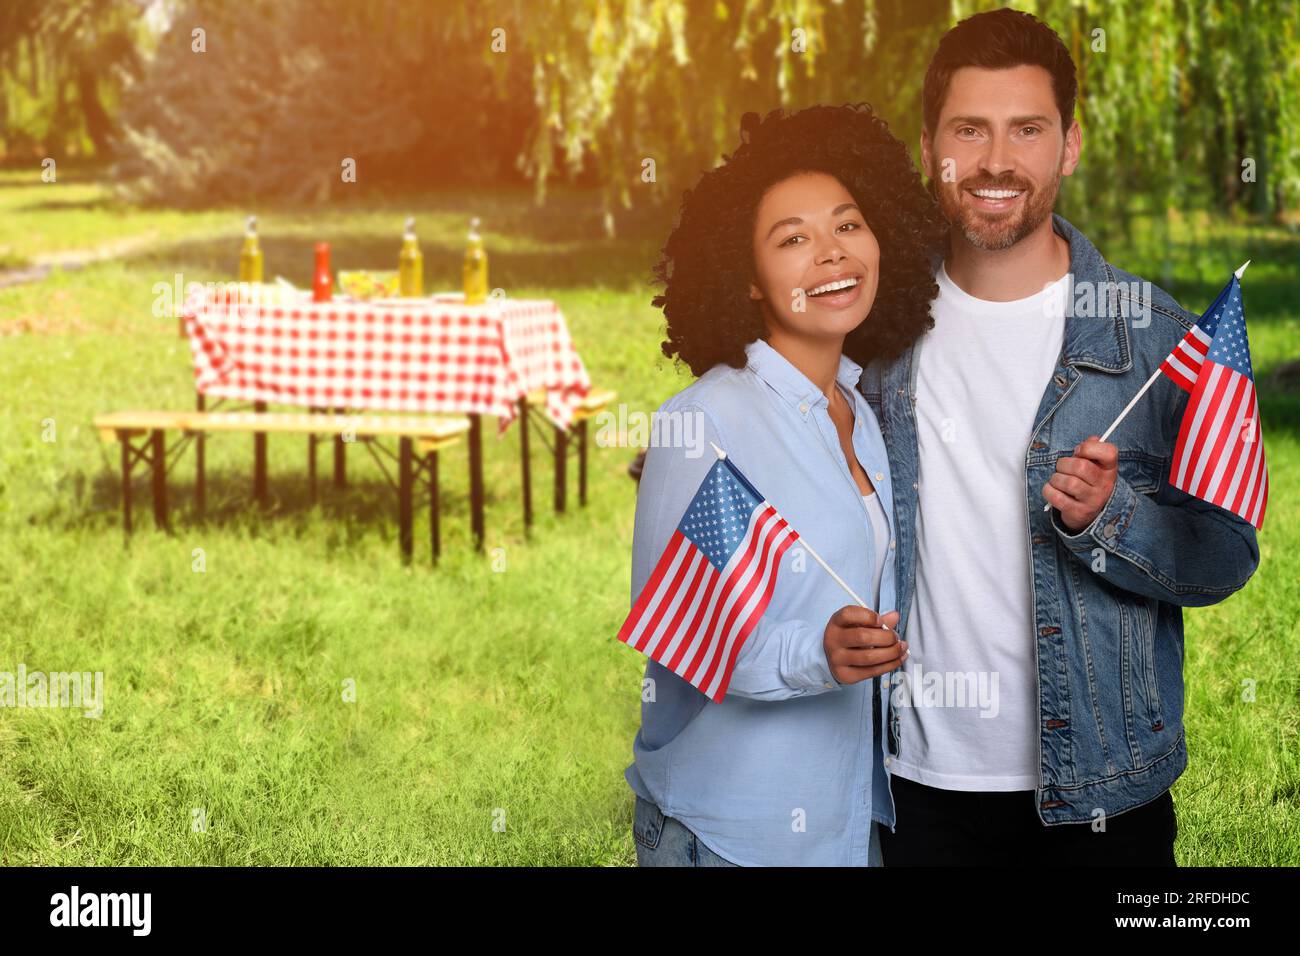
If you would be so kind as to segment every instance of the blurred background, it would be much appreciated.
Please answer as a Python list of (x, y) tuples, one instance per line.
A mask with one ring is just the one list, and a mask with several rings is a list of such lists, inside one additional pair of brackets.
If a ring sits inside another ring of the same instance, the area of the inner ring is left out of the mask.
[[(188, 463), (171, 485), (177, 531), (163, 535), (143, 515), (130, 549), (122, 547), (116, 465), (90, 426), (93, 415), (121, 408), (194, 408), (193, 367), (173, 316), (156, 314), (157, 284), (234, 279), (246, 215), (258, 214), (267, 274), (310, 285), (314, 242), (330, 241), (336, 269), (396, 269), (404, 218), (416, 216), (428, 290), (458, 288), (469, 217), (482, 217), (493, 288), (557, 302), (595, 385), (615, 388), (629, 412), (649, 412), (692, 379), (661, 356), (662, 316), (650, 307), (650, 272), (683, 190), (733, 146), (743, 111), (870, 101), (916, 154), (923, 70), (940, 35), (963, 16), (1001, 4), (890, 0), (0, 0), (0, 668), (104, 670), (108, 700), (102, 720), (0, 710), (0, 863), (632, 863), (631, 794), (622, 778), (638, 722), (642, 658), (613, 639), (627, 609), (636, 448), (621, 437), (593, 450), (590, 506), (556, 517), (545, 505), (551, 464), (534, 444), (538, 525), (526, 539), (519, 516), (516, 432), (487, 445), (488, 554), (469, 546), (463, 451), (447, 453), (442, 565), (403, 569), (394, 554), (391, 490), (359, 455), (347, 488), (309, 505), (300, 442), (271, 441), (270, 513), (249, 507), (249, 441), (210, 440), (207, 518), (195, 516)], [(1244, 287), (1272, 486), (1260, 572), (1238, 596), (1186, 615), (1189, 769), (1176, 788), (1181, 864), (1300, 863), (1300, 508), (1294, 482), (1300, 470), (1300, 4), (1286, 0), (1017, 3), (1056, 28), (1078, 65), (1084, 148), (1080, 172), (1064, 182), (1059, 211), (1086, 230), (1110, 260), (1167, 288), (1193, 313), (1206, 308), (1236, 266), (1253, 259)], [(356, 680), (356, 703), (339, 702), (342, 679)], [(209, 571), (193, 573), (191, 553), (202, 547)], [(195, 808), (210, 822), (202, 834), (190, 827)]]

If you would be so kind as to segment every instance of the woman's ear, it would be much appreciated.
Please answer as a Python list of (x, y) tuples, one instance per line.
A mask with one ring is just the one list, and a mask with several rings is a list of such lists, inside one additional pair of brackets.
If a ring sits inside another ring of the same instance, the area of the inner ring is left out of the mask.
[(756, 284), (751, 281), (750, 285), (749, 294), (750, 299), (758, 301), (762, 300), (763, 296)]

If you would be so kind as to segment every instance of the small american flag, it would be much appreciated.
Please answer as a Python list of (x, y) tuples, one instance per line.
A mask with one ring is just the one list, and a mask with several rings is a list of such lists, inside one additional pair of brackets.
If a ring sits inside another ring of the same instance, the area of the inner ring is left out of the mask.
[(1268, 497), (1269, 484), (1246, 329), (1240, 284), (1236, 276), (1162, 364), (1160, 370), (1182, 389), (1191, 393), (1180, 427), (1169, 478), (1172, 486), (1236, 514), (1260, 529)]
[(739, 650), (762, 616), (774, 592), (781, 556), (800, 536), (727, 458), (721, 456), (704, 478), (618, 634), (618, 639), (667, 667), (718, 703), (724, 698)]

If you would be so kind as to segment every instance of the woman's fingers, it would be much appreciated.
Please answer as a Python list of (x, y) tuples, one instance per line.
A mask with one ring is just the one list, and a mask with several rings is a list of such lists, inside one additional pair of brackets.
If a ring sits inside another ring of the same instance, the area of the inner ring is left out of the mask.
[(839, 649), (836, 662), (844, 665), (857, 667), (874, 666), (895, 660), (902, 660), (906, 658), (908, 648), (906, 642), (897, 640), (886, 642), (883, 636), (894, 632), (876, 631), (881, 636), (878, 644), (863, 646), (847, 646)]

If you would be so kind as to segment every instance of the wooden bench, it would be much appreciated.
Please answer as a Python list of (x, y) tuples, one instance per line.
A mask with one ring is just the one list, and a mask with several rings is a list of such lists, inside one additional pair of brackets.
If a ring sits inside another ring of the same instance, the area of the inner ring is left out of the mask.
[[(398, 467), (399, 543), (403, 559), (409, 562), (413, 549), (413, 489), (417, 480), (424, 482), (430, 494), (430, 534), (432, 557), (435, 564), (440, 553), (438, 451), (456, 443), (470, 428), (470, 420), (460, 417), (436, 418), (423, 416), (383, 415), (340, 415), (321, 413), (123, 411), (94, 417), (94, 424), (104, 442), (121, 442), (124, 530), (128, 537), (132, 530), (131, 472), (138, 461), (151, 465), (155, 524), (167, 529), (166, 455), (165, 434), (169, 430), (197, 436), (215, 432), (278, 433), (339, 436), (375, 444), (390, 455), (375, 439), (394, 436), (399, 440)], [(202, 503), (205, 479), (201, 454), (195, 497)], [(309, 469), (315, 498), (315, 440), (310, 443)], [(257, 497), (264, 503), (264, 468), (255, 482)], [(146, 437), (138, 446), (132, 443), (133, 438)]]
[(567, 448), (571, 431), (577, 440), (579, 465), (579, 502), (585, 507), (587, 500), (588, 421), (609, 406), (617, 396), (616, 391), (600, 388), (591, 388), (576, 407), (568, 430), (562, 427), (546, 412), (546, 395), (544, 390), (535, 390), (519, 400), (524, 516), (526, 530), (533, 523), (529, 445), (529, 412), (534, 409), (551, 425), (554, 437), (551, 448), (555, 465), (554, 510), (558, 513), (565, 512), (567, 493)]

